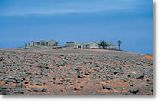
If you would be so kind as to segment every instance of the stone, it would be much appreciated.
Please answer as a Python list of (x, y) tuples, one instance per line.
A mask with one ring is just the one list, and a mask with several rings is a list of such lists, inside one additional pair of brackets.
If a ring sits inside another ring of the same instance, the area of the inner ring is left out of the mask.
[(137, 94), (139, 91), (140, 90), (134, 87), (131, 87), (129, 90), (129, 92), (133, 94)]
[(107, 85), (102, 85), (102, 87), (103, 89), (112, 90), (112, 87)]

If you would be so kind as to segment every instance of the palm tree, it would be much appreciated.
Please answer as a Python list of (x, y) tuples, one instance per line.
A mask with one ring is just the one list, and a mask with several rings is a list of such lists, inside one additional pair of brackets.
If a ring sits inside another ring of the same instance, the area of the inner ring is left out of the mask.
[(121, 47), (122, 41), (120, 40), (118, 40), (118, 44), (119, 50), (121, 50), (120, 45)]

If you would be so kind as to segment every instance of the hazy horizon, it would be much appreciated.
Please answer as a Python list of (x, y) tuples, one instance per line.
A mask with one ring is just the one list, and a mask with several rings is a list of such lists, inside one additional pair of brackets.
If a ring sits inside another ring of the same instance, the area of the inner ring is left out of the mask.
[(0, 48), (14, 48), (23, 46), (27, 42), (37, 40), (56, 40), (61, 44), (68, 41), (86, 42), (99, 41), (103, 40), (112, 42), (116, 45), (118, 40), (122, 40), (122, 48), (126, 51), (136, 52), (141, 53), (153, 53), (153, 0), (0, 0), (0, 39)]

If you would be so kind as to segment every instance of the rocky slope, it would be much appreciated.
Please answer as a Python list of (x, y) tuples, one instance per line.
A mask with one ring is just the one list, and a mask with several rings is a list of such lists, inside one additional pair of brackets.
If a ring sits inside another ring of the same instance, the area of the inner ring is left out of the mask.
[(93, 50), (66, 49), (65, 49), (1, 49), (0, 52), (0, 94), (7, 95), (153, 95), (153, 57), (149, 55), (146, 56), (138, 54), (132, 53), (114, 51), (100, 50), (93, 49)]

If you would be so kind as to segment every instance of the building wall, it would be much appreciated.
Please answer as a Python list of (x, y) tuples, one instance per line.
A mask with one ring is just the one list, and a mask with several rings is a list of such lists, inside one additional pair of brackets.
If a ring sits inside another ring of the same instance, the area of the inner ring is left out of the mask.
[(96, 43), (90, 43), (89, 46), (89, 48), (94, 49), (98, 49), (99, 47), (100, 46)]
[(49, 41), (48, 42), (48, 46), (58, 46), (58, 42), (51, 40)]
[(96, 48), (94, 49), (99, 48), (99, 45), (96, 43), (76, 43), (75, 46), (75, 48), (84, 49), (91, 49)]
[(41, 40), (43, 41), (33, 41), (26, 44), (27, 46), (25, 47), (37, 47), (50, 46), (57, 46), (59, 44), (57, 42), (53, 40), (47, 41)]
[(66, 42), (65, 46), (68, 47), (75, 47), (76, 43), (75, 45), (75, 42)]

